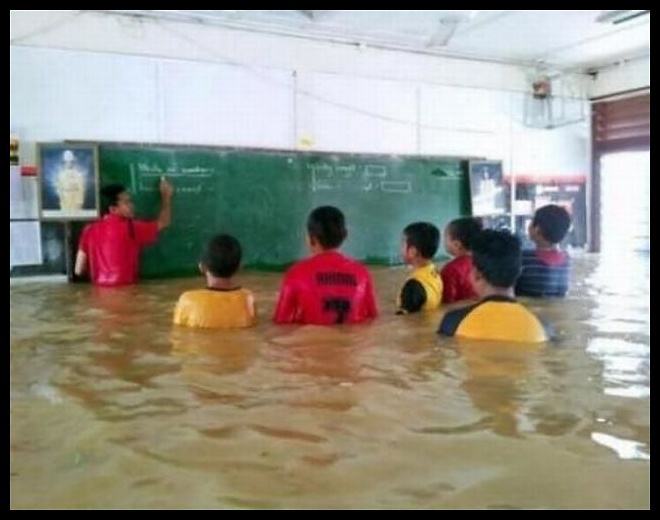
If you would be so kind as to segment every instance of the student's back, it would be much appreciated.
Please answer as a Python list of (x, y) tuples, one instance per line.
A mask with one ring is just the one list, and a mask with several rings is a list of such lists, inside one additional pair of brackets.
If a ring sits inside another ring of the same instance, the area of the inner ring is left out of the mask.
[(458, 301), (477, 298), (477, 294), (472, 284), (471, 273), (473, 265), (471, 253), (472, 241), (482, 230), (482, 220), (472, 217), (465, 217), (450, 221), (445, 230), (444, 239), (446, 251), (454, 258), (443, 266), (440, 272), (443, 284), (443, 294), (442, 301), (446, 304), (453, 303)]
[(249, 290), (238, 287), (233, 289), (217, 289), (209, 287), (202, 289), (186, 291), (180, 296), (175, 309), (173, 324), (197, 328), (240, 328), (249, 327), (255, 324), (256, 320), (253, 294)]
[(515, 289), (516, 294), (520, 296), (539, 297), (564, 297), (568, 291), (570, 270), (570, 258), (566, 252), (555, 250), (524, 250), (522, 254), (522, 272)]
[(530, 239), (535, 243), (536, 249), (523, 251), (521, 274), (516, 283), (515, 292), (517, 296), (542, 297), (562, 297), (568, 292), (570, 268), (570, 258), (567, 253), (559, 249), (559, 244), (564, 238), (570, 226), (570, 216), (564, 208), (556, 205), (547, 205), (537, 210), (528, 230)]
[(233, 278), (240, 266), (242, 255), (242, 249), (237, 239), (229, 235), (217, 235), (211, 239), (205, 248), (199, 266), (206, 279), (206, 288), (184, 292), (180, 297), (174, 310), (173, 323), (182, 326), (198, 328), (237, 328), (250, 327), (256, 323), (256, 311), (253, 293), (237, 285)]
[(444, 335), (487, 340), (533, 343), (541, 343), (551, 338), (552, 334), (534, 314), (514, 299), (513, 287), (520, 272), (521, 260), (520, 240), (506, 231), (497, 231), (488, 229), (478, 233), (473, 242), (473, 277), (475, 289), (482, 298), (477, 304), (448, 312), (443, 317), (438, 332)]
[(442, 281), (432, 260), (438, 248), (440, 236), (439, 230), (430, 222), (416, 222), (409, 225), (403, 230), (401, 248), (401, 255), (404, 262), (413, 268), (399, 294), (397, 303), (398, 309), (397, 314), (403, 314), (436, 309), (441, 305), (443, 290)]
[(365, 267), (358, 262), (340, 253), (337, 249), (347, 236), (343, 215), (337, 208), (326, 206), (317, 208), (311, 212), (307, 222), (308, 244), (313, 256), (297, 263), (285, 274), (273, 319), (275, 323), (283, 324), (288, 323), (327, 325), (346, 323), (359, 323), (377, 316), (377, 312), (373, 284), (369, 273)]
[(465, 337), (465, 338), (534, 343), (546, 341), (549, 335), (544, 324), (530, 311), (511, 297), (493, 295), (482, 299), (479, 303), (463, 308), (454, 310), (447, 313), (442, 321), (439, 331), (442, 335)]
[(319, 253), (294, 265), (286, 273), (274, 319), (278, 323), (301, 323), (323, 325), (329, 325), (343, 323), (359, 323), (372, 318), (377, 314), (370, 274), (363, 265), (335, 250), (330, 250)]

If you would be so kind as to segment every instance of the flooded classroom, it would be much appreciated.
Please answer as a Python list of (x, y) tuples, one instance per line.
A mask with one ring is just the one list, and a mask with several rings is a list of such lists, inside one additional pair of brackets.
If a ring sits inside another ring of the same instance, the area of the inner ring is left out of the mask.
[(333, 510), (650, 509), (650, 104), (649, 11), (10, 11), (10, 508), (16, 510)]

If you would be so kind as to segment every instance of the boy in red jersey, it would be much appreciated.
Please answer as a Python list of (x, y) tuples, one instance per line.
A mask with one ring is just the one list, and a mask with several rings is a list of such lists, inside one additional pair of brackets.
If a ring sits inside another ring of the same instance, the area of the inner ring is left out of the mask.
[(307, 223), (307, 242), (312, 256), (293, 265), (285, 274), (273, 319), (274, 323), (283, 324), (290, 323), (328, 325), (345, 323), (350, 324), (363, 322), (378, 316), (372, 279), (367, 269), (357, 261), (342, 254), (338, 249), (347, 236), (344, 217), (340, 210), (331, 206), (321, 206), (310, 212)]
[(466, 217), (453, 220), (445, 227), (445, 250), (455, 258), (443, 266), (441, 273), (443, 289), (442, 303), (446, 304), (468, 299), (477, 298), (477, 294), (473, 286), (471, 278), (472, 262), (471, 249), (473, 239), (482, 231), (482, 225), (479, 219), (471, 217)]

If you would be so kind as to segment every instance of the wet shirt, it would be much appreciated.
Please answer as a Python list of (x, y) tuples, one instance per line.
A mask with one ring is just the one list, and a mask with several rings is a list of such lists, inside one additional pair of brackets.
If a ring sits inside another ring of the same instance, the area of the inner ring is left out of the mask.
[(515, 292), (518, 296), (541, 297), (564, 297), (568, 290), (570, 263), (570, 258), (566, 252), (555, 250), (525, 250), (522, 254), (522, 267), (521, 274), (515, 286)]
[(370, 274), (362, 264), (333, 250), (323, 252), (301, 261), (290, 268), (285, 275), (273, 319), (274, 323), (299, 323), (325, 325), (348, 323), (359, 323), (377, 316), (377, 310), (373, 284)]
[(398, 298), (398, 303), (399, 313), (405, 313), (416, 312), (422, 310), (428, 310), (437, 309), (442, 302), (443, 284), (435, 265), (431, 263), (427, 265), (413, 270), (401, 291)]
[(551, 330), (545, 325), (530, 311), (514, 299), (504, 296), (490, 296), (473, 305), (448, 312), (442, 319), (438, 332), (443, 335), (477, 339), (535, 343), (547, 341), (553, 336)]
[(182, 326), (204, 328), (241, 328), (253, 326), (256, 321), (256, 315), (253, 294), (248, 290), (240, 288), (228, 289), (208, 288), (184, 292), (180, 297), (174, 311), (173, 323)]
[(130, 219), (107, 213), (101, 220), (87, 225), (84, 229), (80, 239), (79, 249), (86, 253), (91, 281), (96, 285), (107, 286), (116, 286), (136, 283), (138, 279), (139, 254), (142, 247), (155, 242), (158, 234), (158, 221), (146, 221)]
[(468, 299), (476, 299), (478, 296), (473, 287), (471, 279), (471, 272), (473, 264), (471, 255), (463, 255), (455, 258), (443, 266), (441, 270), (441, 274), (443, 285), (443, 294), (442, 301), (446, 304)]

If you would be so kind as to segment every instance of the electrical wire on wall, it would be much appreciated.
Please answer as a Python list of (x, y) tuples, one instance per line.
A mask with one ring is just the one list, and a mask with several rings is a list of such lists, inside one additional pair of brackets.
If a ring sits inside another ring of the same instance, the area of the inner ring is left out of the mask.
[[(421, 123), (395, 118), (329, 99), (305, 89), (298, 88), (296, 92), (301, 95), (318, 102), (346, 111), (390, 123), (433, 130), (492, 135), (494, 132), (481, 129), (468, 128), (446, 127)], [(263, 74), (258, 68), (239, 62), (228, 57), (184, 34), (156, 20), (155, 24), (163, 31), (180, 39), (211, 55), (225, 63), (247, 70), (253, 75), (263, 81), (277, 86), (281, 88), (293, 89), (289, 83), (279, 81)]]

